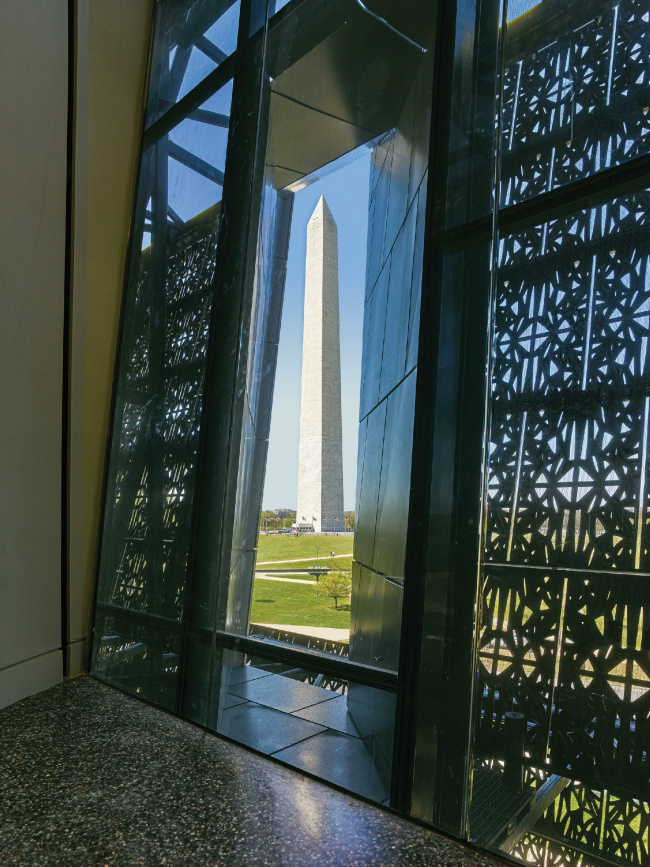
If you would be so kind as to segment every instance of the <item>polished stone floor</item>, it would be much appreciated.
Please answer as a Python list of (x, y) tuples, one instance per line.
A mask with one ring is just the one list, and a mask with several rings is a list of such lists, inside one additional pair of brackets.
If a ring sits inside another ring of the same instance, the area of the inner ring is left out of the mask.
[[(118, 867), (166, 865), (236, 867), (311, 865), (318, 867), (402, 867), (495, 865), (499, 862), (339, 792), (116, 691), (88, 677), (79, 677), (0, 711), (0, 863), (5, 867)], [(338, 718), (332, 703), (328, 726)]]

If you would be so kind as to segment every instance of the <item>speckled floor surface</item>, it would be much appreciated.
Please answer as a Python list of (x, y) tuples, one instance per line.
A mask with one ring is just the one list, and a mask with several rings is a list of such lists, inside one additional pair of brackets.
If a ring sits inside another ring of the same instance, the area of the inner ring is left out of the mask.
[(119, 867), (163, 865), (245, 867), (308, 865), (315, 867), (442, 867), (495, 866), (500, 863), (338, 792), (118, 692), (90, 678), (82, 676), (0, 711), (0, 864), (4, 867)]

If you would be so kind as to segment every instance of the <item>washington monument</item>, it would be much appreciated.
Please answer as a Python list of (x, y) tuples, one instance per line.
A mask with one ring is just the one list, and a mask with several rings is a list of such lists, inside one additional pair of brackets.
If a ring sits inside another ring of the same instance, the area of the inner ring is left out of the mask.
[(304, 309), (298, 487), (296, 521), (311, 523), (315, 532), (344, 531), (342, 451), (341, 389), (337, 227), (325, 199), (322, 195), (308, 223)]

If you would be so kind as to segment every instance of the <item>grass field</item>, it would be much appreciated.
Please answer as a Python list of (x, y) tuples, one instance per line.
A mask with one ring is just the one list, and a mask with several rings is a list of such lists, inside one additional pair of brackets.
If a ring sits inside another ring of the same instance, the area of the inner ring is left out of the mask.
[(350, 624), (349, 600), (339, 600), (339, 609), (335, 611), (333, 599), (316, 596), (316, 586), (266, 580), (255, 580), (251, 618), (251, 623), (266, 623), (282, 625), (316, 626), (348, 629)]
[[(268, 561), (279, 562), (296, 559), (305, 559), (316, 558), (318, 553), (319, 559), (326, 560), (332, 550), (337, 554), (352, 554), (353, 542), (353, 536), (318, 536), (266, 535), (260, 534), (258, 541), (257, 563), (263, 563)], [(288, 568), (290, 564), (286, 564)]]
[[(338, 557), (334, 559), (326, 558), (320, 558), (318, 562), (318, 567), (330, 567), (334, 570), (351, 572), (352, 566), (352, 556), (348, 557)], [(316, 561), (310, 560), (300, 562), (284, 561), (274, 562), (273, 565), (256, 567), (272, 574), (274, 569), (297, 568), (302, 568), (306, 569), (316, 566)], [(304, 575), (296, 575), (297, 578), (304, 578)], [(290, 574), (284, 577), (292, 577)]]

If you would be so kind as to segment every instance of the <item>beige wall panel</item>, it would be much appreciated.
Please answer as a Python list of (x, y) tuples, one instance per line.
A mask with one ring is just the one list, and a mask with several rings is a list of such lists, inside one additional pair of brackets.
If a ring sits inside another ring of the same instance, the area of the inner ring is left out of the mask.
[[(2, 122), (0, 141), (0, 450), (0, 706), (60, 680), (61, 516), (61, 446), (66, 178), (67, 68), (67, 0), (4, 0), (0, 5), (0, 115)], [(47, 664), (23, 664), (47, 654)]]
[(34, 658), (8, 667), (0, 670), (0, 709), (23, 699), (31, 695), (49, 688), (62, 680), (62, 651), (58, 649)]
[[(126, 249), (130, 221), (153, 0), (78, 0), (78, 65), (75, 176), (75, 233), (72, 350), (71, 462), (70, 641), (79, 643), (87, 634), (109, 414)], [(71, 652), (71, 674), (75, 674), (81, 655)]]

